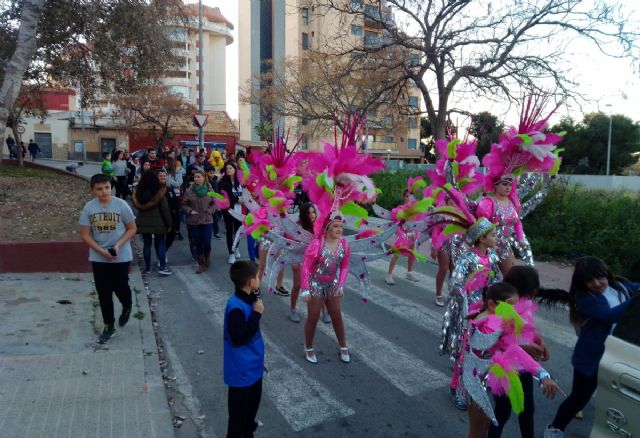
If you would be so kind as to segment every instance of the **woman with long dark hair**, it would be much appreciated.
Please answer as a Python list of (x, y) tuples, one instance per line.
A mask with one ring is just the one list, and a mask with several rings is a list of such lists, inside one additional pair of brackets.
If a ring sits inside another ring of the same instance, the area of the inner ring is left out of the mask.
[(218, 187), (220, 193), (225, 192), (230, 200), (230, 205), (229, 209), (222, 210), (222, 214), (226, 230), (226, 241), (229, 255), (228, 260), (228, 264), (233, 264), (240, 255), (238, 250), (236, 249), (234, 254), (233, 245), (235, 235), (242, 223), (229, 214), (229, 210), (233, 210), (242, 213), (242, 187), (238, 179), (237, 170), (237, 165), (231, 161), (226, 161), (224, 168), (224, 174), (219, 182)]
[(637, 294), (632, 297), (633, 285), (624, 278), (615, 276), (606, 264), (597, 257), (587, 256), (577, 260), (572, 278), (569, 294), (569, 317), (578, 334), (578, 338), (571, 360), (574, 369), (571, 393), (560, 406), (553, 421), (545, 431), (544, 438), (560, 438), (564, 436), (564, 430), (580, 410), (585, 407), (597, 388), (599, 363), (604, 353), (606, 339), (621, 316), (629, 306), (633, 299), (637, 299)]
[[(290, 312), (289, 319), (293, 322), (300, 322), (300, 318), (296, 310), (299, 293), (301, 287), (300, 264), (292, 265), (293, 281), (290, 300)], [(312, 234), (314, 233), (314, 225), (317, 215), (315, 208), (312, 203), (305, 203), (300, 206), (299, 218), (298, 223), (303, 229)], [(323, 321), (328, 318), (328, 312), (325, 317), (325, 309), (324, 307), (321, 317)]]
[(167, 189), (165, 185), (160, 182), (156, 171), (147, 171), (142, 174), (136, 189), (133, 194), (132, 199), (133, 205), (139, 211), (136, 218), (137, 232), (143, 236), (143, 254), (145, 265), (145, 273), (151, 273), (151, 250), (154, 238), (156, 242), (156, 254), (160, 266), (159, 273), (166, 276), (173, 274), (166, 268), (166, 233), (172, 226), (172, 221), (166, 195)]

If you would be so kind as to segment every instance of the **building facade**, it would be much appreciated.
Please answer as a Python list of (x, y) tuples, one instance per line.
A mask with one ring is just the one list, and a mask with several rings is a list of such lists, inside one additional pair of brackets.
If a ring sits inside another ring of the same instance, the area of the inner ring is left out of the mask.
[[(373, 18), (379, 16), (378, 2), (373, 0), (352, 1), (352, 5), (361, 11), (357, 14), (343, 14), (327, 9), (314, 0), (241, 0), (239, 7), (239, 83), (241, 87), (251, 83), (258, 88), (260, 83), (254, 79), (271, 67), (278, 74), (291, 59), (299, 59), (302, 64), (308, 53), (330, 53), (337, 48), (358, 49), (377, 44), (384, 38), (384, 32)], [(400, 159), (410, 162), (419, 162), (423, 155), (420, 146), (420, 127), (419, 118), (421, 93), (415, 86), (408, 86), (404, 96), (393, 102), (381, 103), (367, 113), (366, 138), (367, 149), (371, 152), (390, 159)], [(332, 129), (312, 129), (308, 121), (295, 117), (284, 117), (276, 113), (266, 114), (261, 105), (253, 100), (251, 104), (243, 103), (241, 98), (239, 110), (240, 140), (259, 140), (254, 126), (262, 122), (267, 122), (303, 137), (302, 146), (311, 149), (319, 149), (321, 138), (333, 137)], [(390, 9), (383, 9), (389, 20), (393, 19)], [(411, 53), (402, 56), (412, 57)]]

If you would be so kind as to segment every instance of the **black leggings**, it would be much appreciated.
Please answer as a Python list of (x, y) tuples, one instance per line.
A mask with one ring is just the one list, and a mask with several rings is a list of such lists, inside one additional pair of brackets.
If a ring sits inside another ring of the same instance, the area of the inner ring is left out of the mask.
[(222, 213), (226, 231), (226, 241), (229, 254), (233, 254), (233, 244), (235, 237), (236, 233), (242, 224), (242, 223), (233, 217), (227, 210), (223, 210)]
[(102, 315), (104, 324), (112, 325), (115, 324), (113, 298), (112, 296), (114, 292), (124, 308), (132, 306), (132, 297), (131, 290), (129, 286), (129, 262), (119, 263), (112, 263), (92, 262), (94, 281), (99, 300)]
[[(522, 438), (534, 438), (534, 408), (533, 385), (533, 377), (531, 373), (520, 373), (520, 379), (522, 384), (524, 395), (524, 411), (518, 415), (518, 419)], [(498, 426), (491, 425), (488, 433), (487, 438), (499, 438), (505, 425), (509, 419), (512, 409), (508, 396), (504, 395), (505, 396), (495, 397), (495, 405), (494, 412), (498, 422)]]
[(577, 413), (583, 409), (587, 404), (596, 390), (598, 381), (597, 372), (592, 376), (587, 376), (574, 369), (572, 388), (571, 392), (565, 401), (561, 404), (553, 421), (550, 426), (564, 431), (566, 427), (573, 419)]
[(228, 410), (229, 416), (227, 438), (251, 438), (258, 425), (255, 419), (261, 399), (262, 387), (262, 378), (249, 387), (229, 387), (228, 394)]

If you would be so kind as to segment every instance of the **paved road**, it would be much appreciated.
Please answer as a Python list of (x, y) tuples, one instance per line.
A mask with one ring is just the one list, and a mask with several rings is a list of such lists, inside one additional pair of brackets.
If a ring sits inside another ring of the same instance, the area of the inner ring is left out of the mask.
[[(361, 304), (351, 278), (344, 301), (344, 313), (347, 335), (352, 354), (352, 364), (344, 365), (337, 358), (337, 345), (331, 326), (320, 323), (315, 345), (319, 361), (317, 365), (308, 364), (303, 358), (303, 326), (288, 321), (289, 298), (272, 295), (265, 296), (265, 312), (261, 325), (266, 344), (266, 368), (263, 397), (258, 417), (264, 423), (257, 436), (272, 437), (460, 437), (466, 434), (466, 415), (453, 408), (447, 396), (447, 382), (451, 372), (450, 363), (437, 352), (442, 310), (434, 305), (434, 266), (424, 264), (418, 268), (420, 283), (404, 281), (405, 266), (396, 267), (396, 286), (387, 286), (384, 282), (387, 261), (381, 260), (371, 265), (373, 287), (369, 304)], [(223, 437), (226, 432), (226, 390), (222, 378), (222, 328), (224, 305), (233, 288), (229, 280), (226, 250), (223, 240), (214, 240), (212, 267), (204, 274), (196, 276), (185, 241), (177, 241), (169, 252), (169, 264), (174, 273), (173, 277), (163, 278), (154, 273), (147, 276), (163, 351), (169, 364), (167, 371), (171, 401), (177, 414), (186, 417), (183, 426), (175, 432), (178, 437)], [(568, 392), (571, 380), (570, 355), (575, 338), (564, 311), (541, 309), (539, 324), (553, 354), (547, 367)], [(560, 401), (546, 402), (538, 392), (536, 396), (536, 426), (540, 437), (545, 425), (551, 420)], [(566, 437), (587, 437), (593, 415), (593, 405), (584, 410), (586, 420), (573, 422)], [(520, 436), (513, 418), (502, 436), (509, 437)]]

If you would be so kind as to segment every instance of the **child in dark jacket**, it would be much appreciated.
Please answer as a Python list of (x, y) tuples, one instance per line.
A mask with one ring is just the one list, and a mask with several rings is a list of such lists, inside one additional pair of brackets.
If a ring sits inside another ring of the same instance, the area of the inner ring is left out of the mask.
[(235, 288), (235, 294), (229, 298), (225, 311), (224, 328), (224, 382), (229, 386), (228, 397), (228, 410), (229, 414), (227, 438), (251, 438), (258, 425), (255, 419), (261, 398), (264, 363), (264, 345), (259, 324), (264, 308), (262, 300), (255, 292), (259, 289), (260, 283), (257, 264), (249, 261), (237, 261), (230, 267), (230, 276)]
[(606, 264), (598, 258), (589, 256), (577, 260), (571, 283), (569, 294), (570, 319), (578, 333), (578, 339), (571, 359), (574, 370), (571, 394), (560, 406), (552, 423), (545, 431), (544, 438), (560, 438), (564, 436), (564, 430), (577, 413), (582, 410), (591, 398), (597, 387), (599, 363), (604, 353), (606, 339), (621, 316), (637, 295), (632, 297), (633, 287), (629, 282), (619, 277), (615, 277)]

